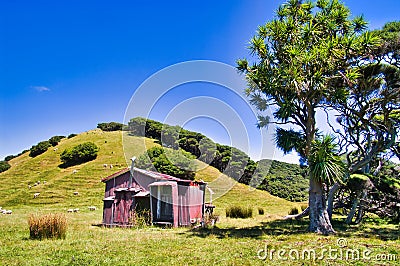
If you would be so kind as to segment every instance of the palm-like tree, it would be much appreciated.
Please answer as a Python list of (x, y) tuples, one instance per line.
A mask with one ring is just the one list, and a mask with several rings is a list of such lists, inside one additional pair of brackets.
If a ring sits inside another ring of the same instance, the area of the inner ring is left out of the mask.
[(330, 135), (326, 135), (319, 139), (315, 140), (312, 146), (308, 160), (310, 174), (311, 178), (316, 180), (316, 181), (325, 183), (328, 185), (338, 182), (342, 183), (343, 178), (346, 172), (345, 164), (342, 160), (338, 154), (338, 146), (335, 142), (335, 138)]
[(335, 138), (327, 134), (320, 139), (316, 139), (313, 143), (308, 157), (308, 161), (310, 176), (310, 187), (315, 188), (310, 191), (309, 198), (310, 214), (312, 213), (315, 215), (310, 215), (310, 231), (318, 231), (318, 219), (330, 219), (326, 207), (326, 200), (324, 188), (324, 184), (328, 186), (336, 182), (341, 183), (346, 174), (346, 168), (344, 163), (338, 155), (338, 146), (335, 142)]

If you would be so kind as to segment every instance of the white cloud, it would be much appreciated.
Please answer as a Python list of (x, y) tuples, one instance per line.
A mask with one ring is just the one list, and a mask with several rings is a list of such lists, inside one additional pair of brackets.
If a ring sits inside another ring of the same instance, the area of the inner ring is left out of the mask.
[(32, 88), (39, 92), (49, 91), (51, 90), (47, 87), (43, 86), (31, 86), (31, 88)]

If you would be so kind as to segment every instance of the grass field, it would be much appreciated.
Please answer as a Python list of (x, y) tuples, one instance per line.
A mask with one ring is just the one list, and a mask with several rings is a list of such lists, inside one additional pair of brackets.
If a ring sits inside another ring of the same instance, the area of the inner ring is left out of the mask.
[[(0, 265), (200, 265), (390, 265), (399, 265), (400, 255), (400, 235), (399, 226), (371, 219), (358, 226), (345, 226), (341, 217), (336, 218), (334, 226), (338, 233), (334, 236), (324, 236), (307, 233), (307, 221), (284, 221), (280, 219), (293, 207), (300, 207), (299, 203), (294, 203), (275, 197), (264, 191), (250, 189), (219, 173), (215, 168), (209, 167), (199, 162), (199, 171), (195, 178), (209, 182), (215, 193), (213, 203), (217, 206), (215, 211), (220, 217), (216, 227), (196, 229), (187, 228), (165, 229), (154, 227), (123, 229), (92, 226), (102, 221), (102, 202), (104, 186), (100, 179), (126, 166), (122, 147), (121, 132), (103, 132), (96, 130), (83, 133), (73, 138), (62, 140), (54, 152), (53, 148), (34, 159), (25, 154), (11, 161), (12, 168), (0, 175), (0, 206), (13, 211), (12, 215), (0, 215)], [(29, 240), (28, 219), (30, 214), (58, 213), (66, 213), (68, 223), (66, 240)], [(57, 167), (60, 163), (59, 155), (65, 148), (85, 141), (94, 141), (100, 148), (98, 158), (91, 162), (64, 169)], [(146, 148), (156, 145), (149, 139), (128, 136), (123, 140), (133, 144), (128, 147), (129, 156), (139, 156)], [(225, 208), (232, 205), (239, 205), (253, 208), (253, 217), (248, 219), (233, 219), (225, 217)], [(301, 257), (303, 251), (315, 253), (316, 260)], [(79, 208), (81, 212), (67, 213), (68, 208)], [(265, 209), (265, 215), (258, 215), (257, 208)], [(96, 212), (87, 210), (90, 205), (97, 206)], [(113, 169), (103, 167), (103, 164), (113, 164)], [(40, 180), (41, 185), (27, 188)], [(33, 198), (33, 193), (40, 193), (39, 198)], [(354, 258), (358, 251), (361, 259)], [(73, 195), (76, 190), (79, 194)]]

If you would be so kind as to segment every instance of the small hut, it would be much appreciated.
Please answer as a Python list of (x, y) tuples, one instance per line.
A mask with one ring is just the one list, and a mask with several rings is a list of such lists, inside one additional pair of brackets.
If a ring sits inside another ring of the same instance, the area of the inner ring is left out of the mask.
[(132, 225), (132, 220), (134, 212), (147, 209), (151, 211), (152, 224), (170, 225), (175, 227), (191, 225), (202, 221), (204, 216), (204, 207), (206, 183), (181, 179), (168, 175), (136, 168), (132, 166), (107, 177), (101, 180), (106, 184), (105, 189), (103, 213), (103, 226), (116, 226), (127, 227)]

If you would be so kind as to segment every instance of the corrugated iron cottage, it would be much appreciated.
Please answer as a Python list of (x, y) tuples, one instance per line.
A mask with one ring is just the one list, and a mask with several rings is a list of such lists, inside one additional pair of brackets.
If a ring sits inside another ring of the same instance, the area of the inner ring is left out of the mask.
[(149, 209), (151, 212), (152, 224), (168, 224), (175, 227), (182, 226), (187, 226), (202, 221), (204, 216), (204, 208), (206, 183), (181, 179), (168, 175), (136, 168), (132, 166), (133, 167), (124, 169), (107, 177), (102, 180), (106, 185), (105, 190), (103, 213), (103, 225), (108, 226), (130, 226), (133, 213), (136, 210)]

